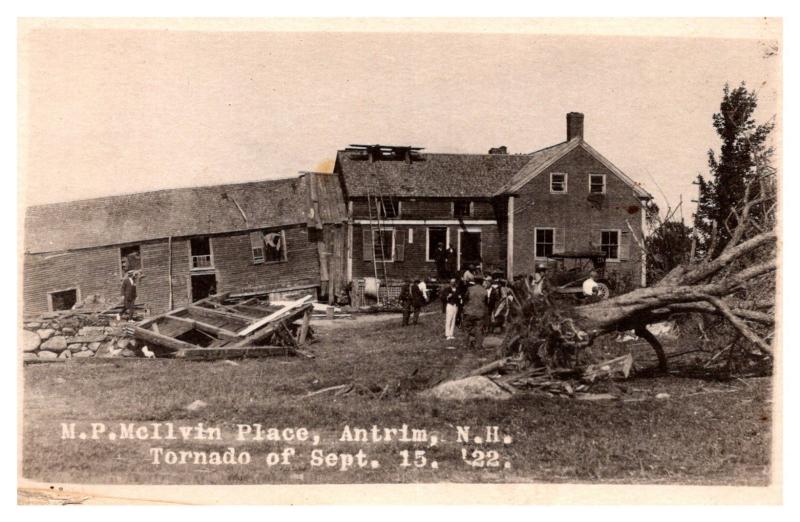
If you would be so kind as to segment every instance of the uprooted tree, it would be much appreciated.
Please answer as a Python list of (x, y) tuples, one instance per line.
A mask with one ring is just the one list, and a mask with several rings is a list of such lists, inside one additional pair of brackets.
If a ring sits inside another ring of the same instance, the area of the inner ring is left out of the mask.
[[(774, 321), (777, 234), (775, 230), (776, 191), (775, 172), (769, 162), (771, 150), (765, 148), (766, 134), (772, 126), (755, 126), (751, 117), (756, 98), (741, 86), (734, 95), (726, 88), (720, 112), (714, 115), (714, 123), (723, 141), (723, 157), (735, 152), (743, 169), (736, 173), (730, 165), (725, 167), (723, 185), (736, 175), (739, 188), (735, 193), (728, 185), (723, 199), (714, 203), (714, 215), (710, 218), (701, 212), (696, 218), (695, 228), (708, 229), (708, 234), (702, 238), (702, 257), (695, 255), (672, 269), (656, 284), (605, 300), (580, 306), (569, 306), (535, 296), (527, 279), (516, 280), (512, 287), (514, 297), (503, 347), (504, 354), (523, 353), (530, 361), (559, 366), (568, 365), (571, 357), (602, 335), (618, 331), (632, 330), (650, 344), (656, 352), (659, 370), (667, 370), (667, 357), (657, 338), (647, 329), (647, 325), (666, 320), (678, 314), (700, 314), (717, 318), (732, 333), (728, 348), (735, 346), (763, 358), (771, 358)], [(720, 163), (711, 164), (712, 173), (718, 174)], [(706, 191), (706, 201), (712, 196)]]

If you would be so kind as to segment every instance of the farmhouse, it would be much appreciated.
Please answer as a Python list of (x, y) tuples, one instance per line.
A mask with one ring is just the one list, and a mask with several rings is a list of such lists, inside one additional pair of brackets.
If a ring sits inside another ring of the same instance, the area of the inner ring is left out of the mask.
[(29, 207), (26, 212), (23, 298), (26, 315), (69, 308), (91, 295), (112, 305), (119, 300), (121, 280), (127, 270), (138, 270), (143, 276), (138, 286), (138, 300), (152, 313), (159, 313), (218, 292), (333, 292), (344, 281), (344, 238), (346, 213), (336, 175), (306, 173), (297, 178), (215, 186), (166, 190)]
[(23, 291), (25, 312), (32, 314), (69, 308), (91, 295), (113, 304), (119, 299), (120, 281), (127, 270), (139, 270), (143, 276), (138, 288), (138, 301), (152, 313), (160, 313), (218, 292), (308, 292), (331, 299), (352, 282), (356, 304), (360, 304), (370, 281), (380, 280), (387, 293), (406, 278), (437, 279), (434, 251), (439, 243), (454, 248), (454, 271), (475, 263), (486, 272), (500, 271), (509, 275), (532, 273), (538, 263), (547, 262), (555, 254), (574, 252), (603, 253), (607, 259), (606, 276), (636, 286), (647, 283), (642, 245), (646, 203), (653, 197), (583, 140), (583, 114), (568, 113), (566, 141), (531, 153), (509, 155), (505, 147), (492, 148), (487, 154), (437, 154), (406, 146), (355, 145), (337, 152), (333, 174), (303, 172), (298, 178), (159, 191), (31, 207), (27, 210)]
[(348, 207), (350, 247), (348, 255), (348, 279), (357, 282), (372, 277), (392, 283), (407, 278), (436, 278), (436, 266), (432, 254), (439, 242), (455, 249), (457, 270), (474, 263), (487, 272), (498, 270), (510, 275), (533, 272), (537, 263), (545, 262), (554, 254), (569, 252), (603, 252), (607, 258), (607, 272), (611, 278), (626, 279), (635, 286), (645, 285), (646, 277), (641, 244), (643, 236), (645, 203), (653, 197), (583, 140), (583, 114), (568, 113), (566, 141), (528, 154), (508, 154), (505, 147), (491, 149), (488, 154), (424, 154), (421, 148), (368, 145), (354, 146), (338, 151), (335, 166)]

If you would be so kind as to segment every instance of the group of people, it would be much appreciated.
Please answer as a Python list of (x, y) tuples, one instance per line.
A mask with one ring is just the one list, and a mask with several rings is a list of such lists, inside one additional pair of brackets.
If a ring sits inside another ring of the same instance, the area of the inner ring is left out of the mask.
[[(485, 275), (474, 265), (470, 265), (460, 274), (448, 270), (447, 255), (436, 258), (438, 271), (455, 275), (449, 278), (449, 284), (445, 287), (441, 287), (439, 293), (445, 318), (445, 340), (455, 340), (455, 330), (458, 325), (467, 333), (467, 348), (482, 347), (484, 334), (504, 325), (510, 310), (510, 302), (513, 298), (509, 283), (499, 274)], [(403, 326), (417, 325), (421, 308), (429, 301), (428, 291), (424, 281), (407, 279), (401, 290), (399, 300), (403, 308)], [(520, 276), (527, 278), (534, 297), (549, 302), (551, 286), (548, 276), (548, 265), (540, 263), (532, 275)], [(598, 293), (597, 273), (592, 271), (582, 285), (582, 290), (585, 297), (596, 297)], [(443, 245), (439, 242), (439, 249), (443, 249)]]
[(459, 278), (451, 278), (448, 286), (440, 292), (445, 315), (445, 338), (452, 341), (455, 337), (455, 329), (458, 323), (467, 334), (467, 348), (482, 347), (484, 333), (503, 325), (507, 317), (509, 309), (508, 302), (512, 297), (507, 282), (498, 275), (486, 277), (471, 264)]

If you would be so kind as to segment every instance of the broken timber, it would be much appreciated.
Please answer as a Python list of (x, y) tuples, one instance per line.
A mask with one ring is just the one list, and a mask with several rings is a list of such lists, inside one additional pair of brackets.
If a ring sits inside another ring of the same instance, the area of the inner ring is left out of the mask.
[(239, 303), (232, 301), (228, 294), (218, 294), (125, 327), (128, 333), (157, 347), (167, 356), (192, 360), (206, 360), (283, 355), (308, 354), (299, 349), (306, 344), (309, 335), (309, 322), (314, 306), (306, 298), (281, 306), (259, 304), (255, 298)]

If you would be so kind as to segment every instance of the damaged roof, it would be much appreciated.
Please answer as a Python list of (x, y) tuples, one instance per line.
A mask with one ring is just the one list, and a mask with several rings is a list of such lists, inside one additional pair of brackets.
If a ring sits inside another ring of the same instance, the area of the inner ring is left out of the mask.
[[(277, 227), (305, 223), (307, 202), (307, 182), (299, 177), (288, 179), (281, 179), (235, 184), (154, 191), (29, 207), (26, 212), (25, 235), (25, 253), (44, 253), (119, 244), (134, 243), (163, 238), (218, 234), (242, 230)], [(340, 222), (347, 218), (343, 200), (338, 207), (335, 201), (328, 205), (322, 220)], [(335, 175), (327, 175), (321, 185), (338, 184)]]
[(348, 192), (348, 197), (366, 197), (379, 191), (384, 195), (415, 197), (493, 197), (500, 186), (505, 186), (518, 171), (530, 161), (531, 156), (523, 154), (458, 154), (436, 153), (413, 153), (411, 163), (401, 159), (381, 159), (370, 162), (367, 154), (352, 150), (340, 150), (337, 154), (337, 164), (336, 171), (341, 173)]

